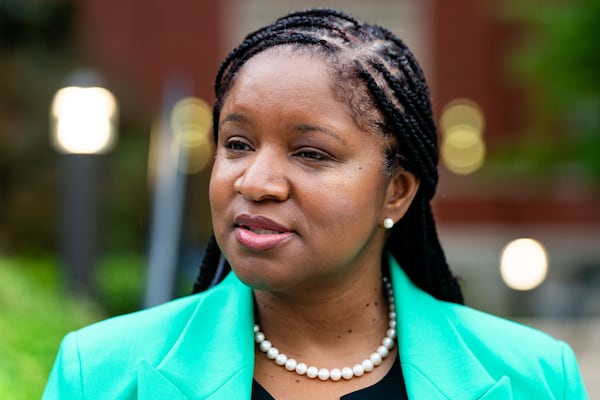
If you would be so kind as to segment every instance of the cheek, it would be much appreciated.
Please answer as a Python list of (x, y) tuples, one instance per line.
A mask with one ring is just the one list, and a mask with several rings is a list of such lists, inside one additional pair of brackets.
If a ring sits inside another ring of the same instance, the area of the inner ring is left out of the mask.
[(321, 216), (324, 224), (331, 224), (333, 219), (340, 226), (359, 222), (379, 215), (380, 208), (383, 203), (383, 189), (385, 184), (383, 176), (376, 170), (368, 171), (364, 169), (356, 169), (352, 173), (340, 175), (327, 183), (320, 185), (319, 189), (312, 193), (311, 201)]
[(210, 207), (213, 213), (214, 213), (215, 208), (219, 205), (219, 200), (222, 196), (219, 189), (219, 185), (217, 185), (215, 181), (211, 179), (209, 186), (209, 199)]
[(227, 217), (228, 207), (232, 200), (231, 195), (231, 185), (227, 184), (226, 180), (223, 175), (216, 173), (214, 168), (209, 185), (209, 199), (213, 232), (221, 248), (223, 249), (225, 244), (225, 235), (227, 231)]
[(216, 160), (212, 170), (209, 185), (209, 199), (212, 211), (223, 209), (227, 203), (227, 199), (232, 189), (231, 177), (224, 172), (227, 170), (218, 160)]

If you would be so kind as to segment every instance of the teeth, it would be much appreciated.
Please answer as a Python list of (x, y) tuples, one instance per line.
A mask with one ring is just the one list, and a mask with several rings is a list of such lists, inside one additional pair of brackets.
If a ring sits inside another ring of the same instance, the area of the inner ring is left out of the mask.
[(273, 230), (257, 228), (245, 227), (247, 229), (255, 233), (260, 234), (276, 234), (280, 233), (280, 232)]

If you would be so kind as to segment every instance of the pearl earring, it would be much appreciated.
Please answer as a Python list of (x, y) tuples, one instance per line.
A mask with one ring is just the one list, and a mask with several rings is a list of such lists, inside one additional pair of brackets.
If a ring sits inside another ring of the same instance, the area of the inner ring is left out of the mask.
[(383, 222), (383, 226), (387, 229), (391, 229), (394, 225), (394, 220), (392, 218), (386, 217)]

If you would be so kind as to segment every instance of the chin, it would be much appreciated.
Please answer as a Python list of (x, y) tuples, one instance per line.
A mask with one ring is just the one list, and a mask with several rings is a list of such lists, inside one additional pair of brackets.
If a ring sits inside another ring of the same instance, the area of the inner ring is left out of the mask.
[(254, 268), (241, 268), (232, 266), (232, 270), (241, 282), (255, 290), (268, 290), (272, 287), (273, 283), (271, 278), (264, 276), (263, 271), (258, 271)]
[(285, 291), (285, 288), (292, 286), (289, 277), (277, 276), (274, 274), (265, 274), (265, 270), (258, 271), (254, 268), (247, 269), (241, 268), (236, 268), (232, 267), (232, 270), (240, 280), (246, 285), (255, 290), (261, 291), (278, 292)]

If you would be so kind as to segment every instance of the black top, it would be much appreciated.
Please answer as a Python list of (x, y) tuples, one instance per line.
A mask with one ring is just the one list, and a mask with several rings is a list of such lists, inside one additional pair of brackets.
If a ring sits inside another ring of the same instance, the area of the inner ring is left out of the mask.
[[(340, 398), (340, 400), (383, 400), (387, 399), (402, 400), (408, 400), (399, 358), (397, 357), (392, 367), (382, 379), (373, 385), (345, 395)], [(254, 379), (252, 390), (252, 400), (276, 400)]]

